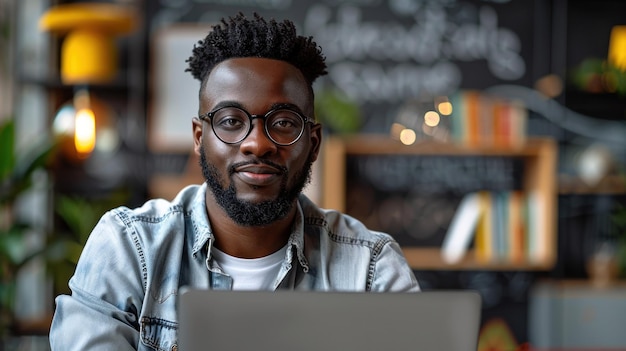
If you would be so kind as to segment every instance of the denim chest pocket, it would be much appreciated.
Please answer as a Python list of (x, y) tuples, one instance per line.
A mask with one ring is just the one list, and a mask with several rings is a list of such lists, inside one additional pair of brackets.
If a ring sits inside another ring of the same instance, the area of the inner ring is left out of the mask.
[(159, 318), (149, 317), (143, 317), (141, 320), (140, 337), (143, 344), (154, 350), (161, 351), (178, 351), (178, 323), (173, 322)]

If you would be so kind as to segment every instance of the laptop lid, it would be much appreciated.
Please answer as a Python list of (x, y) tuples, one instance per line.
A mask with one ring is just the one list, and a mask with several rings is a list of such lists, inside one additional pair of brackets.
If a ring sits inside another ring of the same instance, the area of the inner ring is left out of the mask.
[(344, 351), (419, 350), (476, 351), (479, 331), (481, 303), (478, 293), (470, 291), (433, 291), (414, 293), (303, 292), (285, 291), (228, 291), (184, 289), (179, 298), (179, 349), (183, 351), (210, 350), (291, 350), (340, 350)]

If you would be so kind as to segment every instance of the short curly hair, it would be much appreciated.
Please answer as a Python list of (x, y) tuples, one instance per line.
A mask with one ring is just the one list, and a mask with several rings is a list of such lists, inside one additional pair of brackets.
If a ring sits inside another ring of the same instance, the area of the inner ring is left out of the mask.
[(288, 62), (300, 70), (310, 87), (318, 77), (327, 74), (325, 59), (319, 46), (309, 37), (297, 35), (295, 25), (289, 20), (278, 22), (272, 19), (268, 22), (256, 12), (251, 20), (240, 11), (236, 16), (221, 20), (221, 24), (215, 25), (205, 38), (194, 45), (192, 56), (186, 61), (190, 64), (186, 70), (203, 85), (212, 69), (219, 63), (230, 58), (255, 57), (274, 59)]

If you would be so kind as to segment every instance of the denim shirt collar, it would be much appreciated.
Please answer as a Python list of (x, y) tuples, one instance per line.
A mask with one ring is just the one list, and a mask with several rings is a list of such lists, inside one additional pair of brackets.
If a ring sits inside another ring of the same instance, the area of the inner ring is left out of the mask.
[[(209, 262), (211, 259), (211, 248), (215, 239), (211, 227), (206, 208), (206, 200), (207, 184), (203, 183), (196, 193), (192, 201), (189, 214), (193, 227), (193, 250), (192, 252), (194, 257), (203, 249), (207, 249), (207, 267), (210, 267)], [(287, 244), (289, 248), (295, 248), (297, 258), (305, 273), (309, 271), (309, 265), (304, 253), (304, 232), (305, 226), (304, 213), (301, 202), (304, 201), (306, 206), (307, 199), (301, 195), (296, 203), (297, 209), (291, 233)], [(290, 268), (293, 260), (293, 250), (288, 248), (283, 266)]]
[[(288, 247), (295, 248), (297, 255), (298, 260), (303, 269), (305, 273), (309, 271), (309, 266), (306, 258), (304, 252), (304, 231), (305, 227), (304, 214), (301, 202), (302, 200), (302, 194), (296, 203), (297, 209), (292, 229), (292, 232), (288, 240)], [(287, 250), (286, 260), (285, 263), (290, 265), (293, 260), (293, 250)]]
[(192, 253), (194, 257), (204, 248), (210, 240), (214, 240), (206, 208), (206, 198), (207, 184), (203, 183), (202, 187), (199, 187), (192, 201), (188, 214), (191, 220), (193, 233), (193, 246)]

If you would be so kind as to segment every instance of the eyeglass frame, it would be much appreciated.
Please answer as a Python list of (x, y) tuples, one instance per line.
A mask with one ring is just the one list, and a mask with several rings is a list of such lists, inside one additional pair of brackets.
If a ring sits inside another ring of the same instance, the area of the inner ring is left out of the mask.
[[(306, 116), (293, 108), (291, 104), (279, 104), (272, 107), (269, 111), (262, 115), (260, 114), (252, 114), (242, 107), (235, 105), (229, 105), (221, 106), (204, 114), (198, 115), (199, 119), (206, 122), (210, 122), (211, 127), (213, 132), (218, 139), (225, 144), (232, 145), (240, 143), (246, 139), (251, 133), (253, 126), (253, 120), (258, 118), (263, 121), (263, 129), (266, 136), (277, 146), (289, 146), (298, 142), (304, 133), (307, 123), (314, 125), (316, 124), (314, 120)], [(248, 130), (242, 138), (235, 142), (228, 142), (222, 139), (215, 130), (213, 122), (213, 117), (216, 113), (226, 108), (234, 108), (243, 112), (248, 117), (250, 122)], [(272, 137), (267, 128), (267, 117), (279, 110), (286, 110), (295, 114), (303, 120), (302, 129), (296, 138), (291, 143), (279, 143)]]

